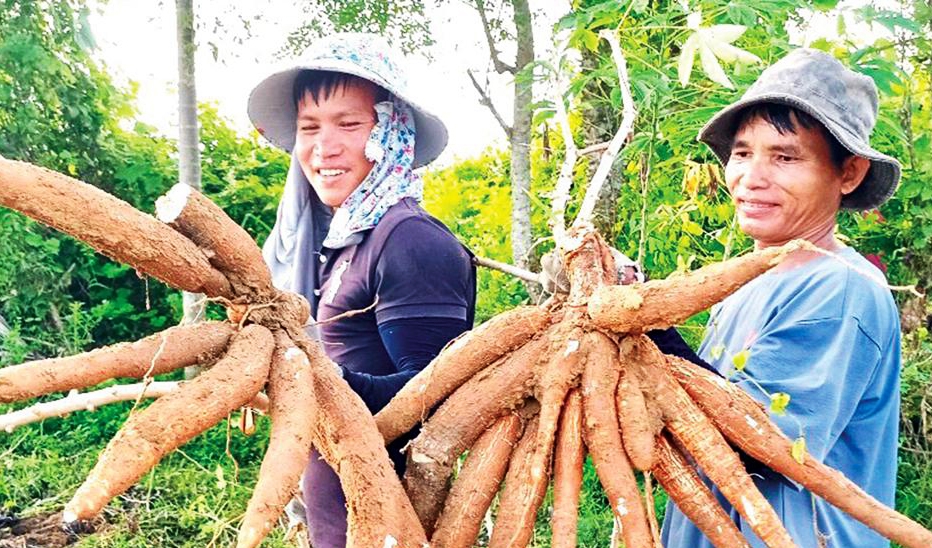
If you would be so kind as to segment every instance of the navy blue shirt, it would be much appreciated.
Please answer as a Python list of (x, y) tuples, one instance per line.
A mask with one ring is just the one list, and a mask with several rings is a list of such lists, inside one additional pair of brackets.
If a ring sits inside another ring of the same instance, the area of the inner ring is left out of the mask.
[[(475, 270), (471, 255), (444, 225), (432, 217), (411, 198), (406, 198), (388, 210), (375, 228), (365, 233), (360, 243), (338, 249), (323, 248), (318, 255), (318, 303), (313, 315), (320, 323), (321, 343), (328, 356), (344, 369), (344, 377), (373, 413), (381, 409), (404, 384), (432, 360), (448, 341), (473, 326), (476, 287)], [(304, 476), (304, 494), (311, 544), (317, 548), (341, 547), (345, 545), (346, 519), (345, 501), (337, 476), (315, 452)], [(388, 445), (389, 454), (400, 473), (405, 462), (401, 449), (411, 438), (410, 434)], [(361, 310), (356, 314), (338, 317), (343, 314)]]

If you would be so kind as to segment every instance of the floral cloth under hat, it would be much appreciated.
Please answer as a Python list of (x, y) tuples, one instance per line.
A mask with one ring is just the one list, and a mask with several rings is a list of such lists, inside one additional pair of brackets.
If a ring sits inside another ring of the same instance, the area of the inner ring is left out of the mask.
[(398, 98), (375, 104), (377, 121), (365, 146), (365, 156), (375, 164), (363, 181), (334, 213), (328, 234), (323, 243), (326, 247), (336, 249), (361, 242), (362, 232), (374, 227), (390, 207), (406, 197), (412, 197), (421, 202), (423, 194), (423, 183), (421, 177), (413, 171), (415, 152), (415, 127), (412, 109)]

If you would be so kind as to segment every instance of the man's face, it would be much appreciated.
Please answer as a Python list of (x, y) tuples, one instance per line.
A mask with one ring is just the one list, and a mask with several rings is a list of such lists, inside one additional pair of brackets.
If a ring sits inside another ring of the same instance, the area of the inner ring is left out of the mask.
[(836, 168), (831, 159), (829, 143), (819, 128), (805, 128), (792, 116), (796, 131), (782, 134), (765, 119), (758, 117), (750, 119), (736, 133), (730, 157), (725, 169), (725, 179), (735, 205), (740, 228), (754, 239), (758, 248), (780, 245), (797, 237), (817, 243), (832, 240), (836, 216), (842, 196), (854, 190), (863, 178), (868, 160), (861, 158), (849, 158), (841, 169)]
[(298, 104), (295, 152), (302, 170), (323, 203), (331, 207), (339, 207), (367, 176), (374, 164), (365, 155), (365, 145), (376, 122), (375, 106), (377, 89), (374, 85), (360, 82), (350, 82), (345, 86), (338, 87), (326, 100), (320, 94), (316, 103), (308, 92)]

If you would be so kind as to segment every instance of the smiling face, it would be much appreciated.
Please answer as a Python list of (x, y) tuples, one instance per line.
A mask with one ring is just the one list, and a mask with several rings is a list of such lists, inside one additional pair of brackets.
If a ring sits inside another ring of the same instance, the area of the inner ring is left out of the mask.
[(845, 159), (840, 167), (832, 161), (831, 146), (820, 126), (804, 127), (792, 113), (791, 121), (795, 131), (780, 132), (771, 122), (759, 116), (746, 120), (736, 133), (725, 172), (725, 179), (735, 205), (739, 227), (754, 239), (758, 248), (780, 245), (794, 239), (803, 238), (823, 247), (833, 247), (835, 219), (843, 195), (852, 192), (864, 177), (870, 164), (869, 160), (855, 156)]
[(326, 205), (334, 208), (339, 207), (367, 176), (374, 164), (365, 155), (365, 145), (376, 122), (375, 104), (379, 88), (365, 80), (350, 80), (332, 90), (330, 94), (318, 94), (316, 100), (309, 91), (298, 101), (295, 152), (302, 169), (321, 201)]

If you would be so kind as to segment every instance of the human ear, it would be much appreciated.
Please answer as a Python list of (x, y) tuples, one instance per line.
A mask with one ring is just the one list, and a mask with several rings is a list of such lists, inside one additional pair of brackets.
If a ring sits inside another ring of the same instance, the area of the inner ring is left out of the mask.
[(870, 167), (870, 160), (861, 156), (853, 155), (845, 160), (842, 169), (842, 174), (841, 189), (842, 195), (847, 195), (854, 191), (861, 183), (864, 179)]

